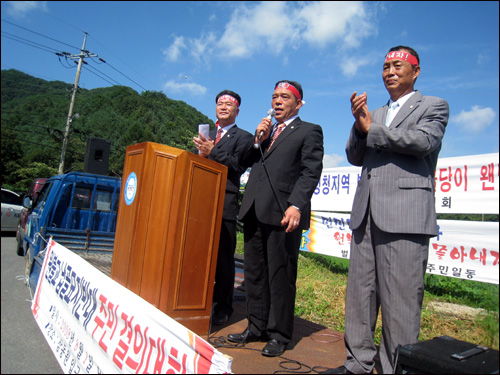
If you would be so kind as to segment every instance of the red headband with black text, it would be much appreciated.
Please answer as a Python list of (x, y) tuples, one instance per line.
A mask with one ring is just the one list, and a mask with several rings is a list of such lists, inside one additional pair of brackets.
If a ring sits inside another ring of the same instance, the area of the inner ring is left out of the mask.
[(276, 85), (275, 90), (279, 88), (283, 88), (292, 92), (295, 97), (300, 101), (302, 99), (300, 94), (298, 90), (292, 85), (286, 82), (280, 82)]
[(389, 52), (386, 56), (385, 62), (393, 60), (400, 60), (408, 62), (414, 66), (418, 66), (419, 64), (417, 58), (409, 53), (401, 51), (391, 51), (393, 52)]
[(225, 94), (218, 98), (217, 103), (220, 101), (229, 101), (235, 104), (236, 104), (237, 107), (239, 107), (239, 103), (237, 99), (231, 95)]

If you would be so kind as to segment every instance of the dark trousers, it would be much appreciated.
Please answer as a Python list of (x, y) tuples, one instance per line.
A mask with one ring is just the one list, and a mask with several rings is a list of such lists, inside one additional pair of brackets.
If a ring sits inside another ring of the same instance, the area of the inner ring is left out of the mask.
[(285, 228), (268, 225), (258, 222), (254, 214), (248, 214), (245, 219), (244, 236), (245, 243), (244, 252), (244, 273), (247, 302), (247, 316), (250, 330), (257, 335), (267, 334), (270, 339), (274, 338), (286, 343), (291, 342), (293, 331), (298, 255), (302, 232), (298, 229), (291, 233), (285, 233)]
[(213, 301), (215, 305), (214, 310), (215, 313), (220, 312), (230, 316), (233, 311), (232, 303), (234, 290), (235, 268), (235, 263), (234, 256), (236, 244), (236, 221), (226, 220), (222, 220), (221, 229), (218, 254), (214, 288)]

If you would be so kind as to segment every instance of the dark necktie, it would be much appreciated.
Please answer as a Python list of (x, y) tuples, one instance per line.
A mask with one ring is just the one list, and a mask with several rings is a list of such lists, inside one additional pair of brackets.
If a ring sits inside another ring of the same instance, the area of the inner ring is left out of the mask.
[(219, 129), (217, 133), (216, 140), (215, 138), (215, 143), (213, 144), (217, 144), (220, 140), (222, 135), (222, 129), (220, 126)]
[(287, 125), (284, 123), (280, 124), (279, 124), (275, 130), (272, 136), (271, 142), (267, 150), (268, 151), (269, 151), (273, 144), (285, 127)]

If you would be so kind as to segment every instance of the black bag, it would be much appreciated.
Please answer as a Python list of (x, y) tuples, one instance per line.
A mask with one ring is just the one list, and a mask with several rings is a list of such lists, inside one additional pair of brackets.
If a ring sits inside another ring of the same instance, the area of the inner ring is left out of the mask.
[(499, 374), (499, 351), (458, 340), (448, 336), (440, 336), (430, 340), (411, 345), (399, 346), (396, 352), (395, 369), (397, 373), (408, 374)]

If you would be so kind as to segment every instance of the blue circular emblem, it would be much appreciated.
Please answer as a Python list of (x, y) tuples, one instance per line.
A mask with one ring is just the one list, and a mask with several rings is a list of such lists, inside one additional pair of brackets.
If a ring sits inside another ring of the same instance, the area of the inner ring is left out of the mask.
[(126, 182), (124, 196), (126, 205), (131, 205), (133, 202), (135, 198), (137, 190), (137, 177), (135, 173), (131, 172), (128, 177)]

